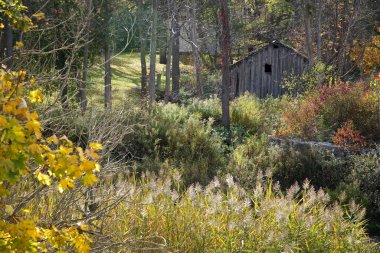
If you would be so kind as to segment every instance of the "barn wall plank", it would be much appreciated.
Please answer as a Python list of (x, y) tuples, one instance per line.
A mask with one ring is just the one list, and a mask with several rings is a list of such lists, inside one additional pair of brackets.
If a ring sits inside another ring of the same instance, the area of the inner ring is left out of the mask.
[(248, 91), (250, 90), (250, 58), (248, 58), (246, 59), (245, 72), (245, 90)]
[[(293, 50), (287, 47), (279, 45), (279, 48), (274, 48), (273, 45), (269, 45), (269, 46), (247, 57), (237, 64), (231, 69), (231, 96), (238, 96), (243, 94), (247, 91), (251, 93), (255, 93), (258, 97), (263, 98), (267, 96), (279, 97), (285, 93), (286, 89), (282, 87), (284, 78), (288, 77), (291, 71), (300, 76), (307, 68), (307, 60)], [(265, 73), (265, 64), (270, 64), (272, 67), (272, 73)]]
[(278, 82), (279, 70), (278, 62), (279, 56), (278, 48), (274, 48), (273, 61), (273, 81), (274, 88), (273, 89), (273, 95), (274, 97), (278, 97), (278, 95), (279, 89), (278, 91), (279, 86)]

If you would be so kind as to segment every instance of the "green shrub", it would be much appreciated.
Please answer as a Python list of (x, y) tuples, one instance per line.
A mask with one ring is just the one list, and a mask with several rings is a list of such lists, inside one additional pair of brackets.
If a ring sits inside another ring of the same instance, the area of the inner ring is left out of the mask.
[[(118, 207), (107, 215), (102, 223), (103, 233), (110, 236), (105, 243), (111, 251), (149, 249), (156, 252), (166, 251), (175, 252), (378, 252), (375, 244), (370, 242), (363, 228), (363, 213), (356, 205), (352, 205), (347, 208), (338, 204), (328, 206), (329, 196), (321, 190), (317, 192), (305, 182), (302, 190), (296, 186), (289, 189), (286, 194), (282, 194), (276, 186), (259, 183), (251, 193), (245, 191), (234, 183), (233, 178), (227, 175), (225, 182), (216, 179), (205, 188), (198, 185), (191, 185), (184, 194), (179, 191), (181, 180), (176, 173), (173, 177), (162, 175), (158, 178), (146, 175), (139, 184), (134, 177), (120, 183), (120, 189), (126, 189), (129, 193)], [(94, 249), (98, 240), (94, 240)]]
[(155, 170), (160, 169), (159, 162), (167, 161), (175, 167), (182, 169), (186, 179), (185, 183), (188, 184), (196, 182), (206, 184), (215, 176), (217, 172), (223, 169), (225, 165), (225, 160), (223, 144), (221, 139), (213, 130), (213, 120), (203, 120), (198, 113), (190, 113), (184, 106), (180, 106), (173, 104), (158, 104), (151, 112), (144, 124), (135, 125), (134, 132), (125, 141), (130, 149), (134, 157), (140, 157), (140, 160), (146, 165), (150, 162), (156, 166), (139, 166), (143, 169), (150, 168)]
[(279, 154), (280, 148), (275, 146), (270, 146), (266, 136), (262, 135), (261, 137), (254, 136), (247, 138), (243, 144), (237, 146), (235, 150), (232, 152), (229, 167), (230, 172), (238, 182), (242, 186), (246, 189), (253, 189), (255, 186), (257, 177), (260, 175), (269, 173), (274, 171), (276, 167), (276, 158)]
[[(379, 154), (366, 154), (352, 157), (353, 164), (352, 165), (352, 171), (346, 182), (348, 182), (348, 185), (354, 189), (357, 189), (360, 195), (355, 197), (361, 197), (363, 201), (362, 203), (367, 207), (368, 214), (379, 219), (380, 217), (380, 159)], [(357, 202), (361, 203), (361, 199), (357, 198)]]
[(258, 99), (252, 95), (247, 94), (240, 97), (235, 100), (231, 103), (231, 123), (242, 126), (248, 130), (253, 133), (257, 133), (262, 130), (263, 122), (261, 118), (261, 113), (260, 111), (261, 107), (259, 99)]
[(244, 127), (250, 135), (266, 133), (270, 134), (274, 128), (278, 123), (280, 108), (280, 100), (271, 98), (266, 100), (261, 100), (253, 95), (247, 93), (247, 94), (238, 98), (231, 103), (231, 123), (237, 126)]
[(310, 180), (312, 184), (319, 188), (320, 187), (335, 189), (350, 173), (350, 162), (344, 159), (335, 157), (332, 153), (318, 148), (306, 147), (281, 146), (269, 144), (266, 136), (260, 137), (249, 137), (246, 142), (238, 146), (232, 153), (229, 165), (229, 170), (237, 179), (241, 185), (248, 189), (254, 188), (256, 175), (269, 173), (273, 174), (273, 179), (279, 181), (283, 187), (287, 188), (296, 183), (301, 183), (306, 179)]
[(212, 128), (215, 132), (222, 140), (226, 145), (224, 146), (225, 150), (225, 153), (228, 154), (232, 153), (236, 147), (244, 142), (246, 138), (250, 137), (250, 134), (245, 128), (238, 125), (231, 125), (229, 129), (228, 129), (223, 126), (219, 125), (216, 125)]
[(176, 128), (168, 129), (167, 134), (168, 142), (168, 146), (162, 148), (169, 154), (168, 158), (172, 160), (178, 167), (182, 167), (186, 185), (197, 182), (203, 184), (207, 184), (215, 176), (218, 171), (222, 169), (225, 162), (225, 158), (223, 152), (222, 143), (220, 138), (212, 132), (212, 121), (203, 121), (192, 114), (187, 121), (180, 127)]
[(328, 83), (331, 79), (333, 68), (332, 66), (327, 66), (321, 62), (316, 62), (311, 69), (300, 76), (300, 75), (294, 73), (290, 73), (284, 80), (283, 85), (286, 89), (289, 94), (296, 95), (301, 95), (313, 89), (317, 86), (322, 83)]
[(215, 121), (220, 122), (222, 113), (221, 108), (221, 103), (220, 99), (215, 96), (213, 97), (205, 100), (195, 99), (187, 106), (187, 110), (191, 113), (199, 113), (203, 119), (213, 118)]
[(310, 180), (311, 184), (319, 188), (320, 187), (333, 189), (349, 175), (350, 171), (349, 161), (336, 157), (329, 151), (324, 150), (320, 148), (311, 147), (304, 147), (300, 148), (288, 146), (282, 148), (278, 154), (275, 161), (276, 167), (274, 174), (274, 179), (280, 181), (284, 187), (288, 187), (296, 182), (301, 183), (306, 179)]

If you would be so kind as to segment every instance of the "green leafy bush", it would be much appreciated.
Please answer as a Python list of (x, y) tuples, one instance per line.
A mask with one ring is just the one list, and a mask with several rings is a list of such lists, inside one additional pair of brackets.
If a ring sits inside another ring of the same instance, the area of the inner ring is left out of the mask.
[(221, 103), (220, 99), (215, 96), (206, 100), (194, 99), (193, 99), (192, 103), (190, 103), (187, 107), (188, 111), (191, 113), (199, 113), (203, 119), (213, 118), (215, 121), (220, 122), (222, 113), (221, 108)]
[[(225, 160), (223, 144), (221, 139), (213, 130), (213, 120), (203, 120), (197, 112), (191, 113), (185, 107), (172, 104), (163, 105), (159, 104), (150, 113), (143, 124), (135, 125), (134, 132), (129, 135), (126, 141), (130, 150), (135, 157), (140, 157), (144, 162), (145, 166), (141, 166), (142, 170), (149, 169), (155, 170), (160, 169), (159, 162), (168, 162), (175, 167), (182, 169), (186, 179), (186, 184), (197, 182), (205, 184), (211, 180), (219, 170), (222, 170), (225, 164)], [(156, 166), (150, 166), (146, 167), (150, 162)]]
[(247, 93), (247, 94), (238, 98), (231, 103), (231, 120), (232, 124), (245, 128), (248, 133), (252, 135), (265, 133), (269, 134), (272, 130), (278, 123), (279, 116), (281, 105), (281, 101), (277, 99), (273, 99), (261, 100), (253, 95)]
[(276, 158), (279, 154), (281, 148), (274, 146), (270, 146), (266, 137), (263, 134), (260, 138), (255, 136), (247, 138), (243, 144), (237, 146), (235, 150), (232, 152), (229, 167), (230, 172), (238, 182), (242, 186), (246, 189), (253, 189), (255, 186), (257, 177), (260, 175), (266, 174), (274, 171), (276, 164), (275, 165)]
[(169, 155), (169, 159), (172, 159), (175, 164), (183, 170), (186, 185), (197, 182), (202, 184), (206, 184), (211, 181), (218, 171), (222, 169), (225, 162), (225, 158), (223, 154), (222, 142), (220, 138), (212, 132), (212, 121), (201, 121), (198, 117), (191, 115), (188, 120), (184, 123), (182, 127), (169, 129), (166, 134), (169, 141), (168, 146), (163, 148)]
[(238, 146), (234, 151), (231, 156), (229, 167), (231, 174), (235, 176), (241, 185), (248, 189), (252, 189), (255, 185), (255, 180), (257, 175), (269, 173), (273, 175), (274, 180), (278, 180), (284, 188), (289, 187), (295, 183), (301, 183), (307, 179), (311, 181), (311, 183), (317, 187), (324, 187), (333, 189), (349, 175), (350, 171), (350, 165), (348, 161), (343, 159), (337, 158), (330, 152), (321, 149), (309, 147), (309, 148), (304, 147), (300, 148), (289, 146), (281, 146), (269, 144), (266, 136), (260, 137), (251, 137), (247, 139), (245, 143)]
[(322, 83), (327, 83), (331, 79), (333, 68), (332, 66), (327, 66), (321, 62), (316, 62), (310, 70), (306, 72), (301, 76), (294, 73), (289, 73), (287, 77), (284, 80), (283, 85), (286, 89), (289, 94), (296, 95), (300, 95), (304, 94), (309, 91), (315, 89), (313, 88), (317, 86)]
[(311, 147), (313, 146), (300, 148), (288, 146), (290, 147), (283, 147), (276, 161), (275, 160), (276, 168), (274, 175), (274, 179), (279, 180), (283, 186), (288, 187), (296, 182), (301, 183), (307, 178), (313, 185), (317, 187), (329, 188), (333, 189), (349, 175), (350, 171), (349, 163), (347, 160), (335, 157), (331, 152), (319, 148)]
[[(364, 199), (363, 204), (366, 204), (368, 214), (373, 217), (380, 218), (380, 159), (379, 154), (367, 154), (365, 155), (359, 155), (352, 158), (353, 163), (352, 166), (352, 171), (347, 180), (349, 186), (357, 190), (360, 194), (360, 196), (356, 196)], [(357, 199), (357, 201), (361, 202), (361, 199)]]

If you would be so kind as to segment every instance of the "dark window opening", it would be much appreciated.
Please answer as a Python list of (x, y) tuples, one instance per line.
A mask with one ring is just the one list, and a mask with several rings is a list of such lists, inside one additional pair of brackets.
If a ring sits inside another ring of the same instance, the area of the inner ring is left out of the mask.
[(268, 64), (265, 64), (265, 73), (267, 73), (271, 74), (272, 72), (272, 65)]
[(272, 46), (276, 49), (280, 47), (279, 46), (275, 44)]

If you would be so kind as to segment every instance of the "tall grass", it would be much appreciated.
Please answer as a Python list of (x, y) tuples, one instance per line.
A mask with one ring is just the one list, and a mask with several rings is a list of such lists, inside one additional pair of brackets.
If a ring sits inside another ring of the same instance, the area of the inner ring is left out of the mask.
[(282, 194), (278, 185), (272, 185), (272, 182), (259, 180), (255, 189), (251, 192), (247, 192), (234, 183), (233, 177), (227, 175), (224, 180), (214, 179), (207, 187), (203, 188), (199, 185), (193, 185), (181, 193), (181, 180), (178, 173), (174, 173), (174, 177), (162, 175), (158, 177), (147, 175), (138, 181), (132, 176), (118, 186), (119, 192), (126, 191), (130, 193), (123, 202), (109, 214), (103, 225), (103, 232), (110, 236), (107, 246), (109, 251), (130, 250), (137, 252), (148, 250), (152, 252), (377, 252), (375, 244), (371, 243), (365, 233), (362, 220), (364, 212), (353, 203), (347, 207), (336, 204), (328, 206), (329, 196), (321, 190), (317, 192), (306, 181), (302, 187), (294, 186), (289, 189), (286, 194)]

